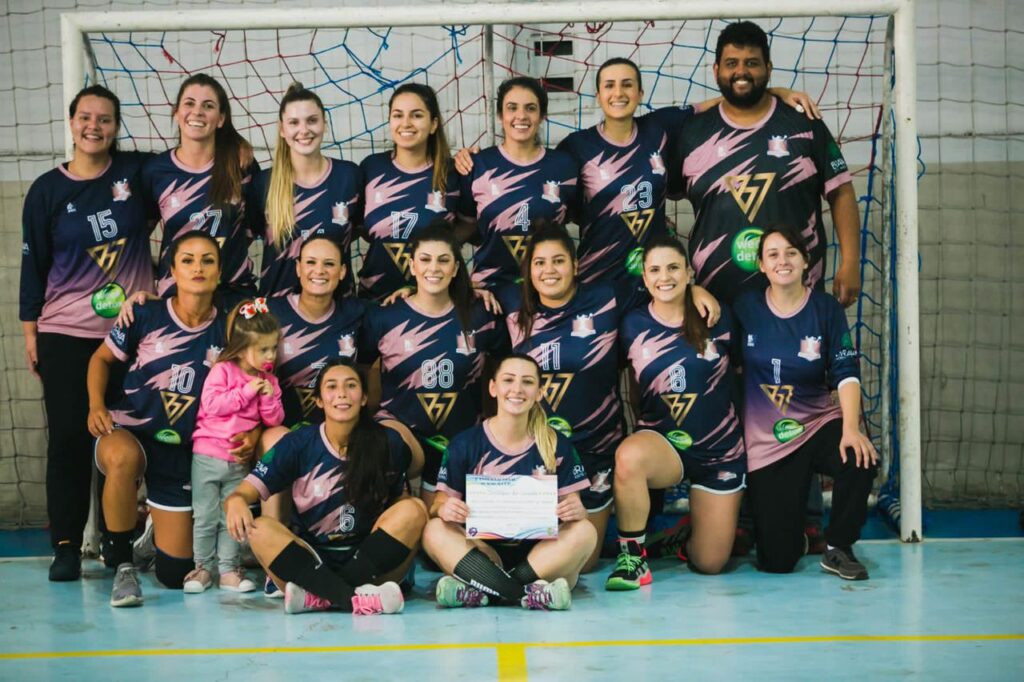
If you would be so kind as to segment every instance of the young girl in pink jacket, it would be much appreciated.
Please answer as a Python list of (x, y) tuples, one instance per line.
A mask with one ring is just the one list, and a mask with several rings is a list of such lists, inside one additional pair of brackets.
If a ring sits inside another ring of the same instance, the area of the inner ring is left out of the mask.
[(193, 438), (193, 454), (191, 476), (194, 521), (193, 526), (193, 546), (195, 567), (184, 580), (184, 593), (201, 593), (212, 585), (211, 568), (215, 555), (219, 562), (219, 587), (240, 593), (255, 590), (255, 584), (247, 578), (240, 563), (239, 544), (228, 534), (223, 513), (223, 502), (251, 470), (250, 461), (228, 454), (236, 446), (229, 440), (231, 436), (258, 426), (277, 426), (283, 422), (284, 414), (279, 383), (273, 372), (280, 332), (279, 323), (269, 311), (264, 298), (241, 302), (228, 318), (227, 345), (210, 371), (204, 383)]

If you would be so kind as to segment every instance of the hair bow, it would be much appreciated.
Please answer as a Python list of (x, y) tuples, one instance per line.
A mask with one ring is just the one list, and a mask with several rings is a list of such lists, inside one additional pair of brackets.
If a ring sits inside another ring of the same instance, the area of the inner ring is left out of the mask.
[(262, 297), (259, 297), (242, 305), (239, 309), (239, 313), (247, 320), (251, 319), (261, 313), (269, 313), (269, 307), (267, 306), (266, 299)]

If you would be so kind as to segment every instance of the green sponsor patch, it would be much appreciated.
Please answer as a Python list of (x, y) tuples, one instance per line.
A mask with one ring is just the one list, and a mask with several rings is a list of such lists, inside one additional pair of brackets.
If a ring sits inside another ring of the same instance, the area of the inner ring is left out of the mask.
[(773, 431), (776, 438), (780, 443), (786, 443), (800, 436), (805, 431), (805, 426), (796, 420), (790, 418), (786, 418), (778, 421), (774, 424)]
[(747, 272), (756, 272), (758, 268), (757, 263), (757, 251), (763, 230), (757, 227), (749, 227), (739, 232), (733, 240), (731, 251), (733, 261), (739, 268)]
[(692, 437), (687, 432), (680, 430), (673, 430), (666, 434), (667, 439), (679, 450), (684, 451), (690, 448), (693, 443)]
[(162, 443), (173, 445), (180, 445), (182, 441), (181, 436), (175, 431), (171, 429), (163, 429), (155, 434), (154, 439)]
[(117, 282), (111, 282), (93, 293), (91, 300), (91, 304), (94, 311), (98, 316), (109, 319), (117, 316), (123, 303), (126, 299), (125, 291)]
[(843, 333), (841, 340), (841, 348), (848, 350), (853, 350), (854, 348), (850, 332)]
[(442, 453), (444, 453), (448, 446), (449, 442), (447, 438), (438, 434), (429, 437), (425, 439), (430, 446)]
[(632, 250), (627, 256), (625, 263), (626, 270), (632, 275), (638, 277), (642, 276), (643, 266), (643, 250), (640, 246)]
[(571, 437), (573, 432), (571, 426), (568, 421), (560, 417), (552, 416), (547, 419), (548, 426), (567, 437)]

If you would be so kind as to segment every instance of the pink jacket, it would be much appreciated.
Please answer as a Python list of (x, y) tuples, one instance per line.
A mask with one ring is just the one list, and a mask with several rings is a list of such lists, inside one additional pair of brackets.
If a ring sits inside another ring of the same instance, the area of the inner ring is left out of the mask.
[(252, 390), (248, 385), (255, 377), (246, 373), (232, 361), (216, 362), (209, 372), (204, 384), (193, 437), (193, 452), (229, 461), (235, 461), (228, 451), (238, 446), (231, 444), (229, 439), (235, 434), (250, 430), (260, 424), (267, 426), (279, 426), (285, 420), (281, 389), (277, 377), (270, 373), (261, 373), (259, 377), (268, 380), (273, 386), (272, 396), (264, 396)]

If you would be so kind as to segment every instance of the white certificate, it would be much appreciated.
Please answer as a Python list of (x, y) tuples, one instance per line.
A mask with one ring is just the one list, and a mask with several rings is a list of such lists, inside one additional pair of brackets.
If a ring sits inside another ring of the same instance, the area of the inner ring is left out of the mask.
[(466, 522), (466, 534), (468, 538), (483, 539), (528, 540), (557, 538), (558, 529), (556, 509), (558, 502), (558, 490), (557, 477), (551, 474), (538, 477), (522, 475), (492, 476), (468, 475), (466, 479), (466, 503), (469, 508), (469, 515)]

